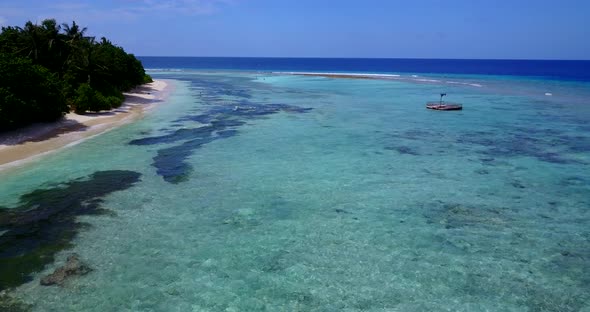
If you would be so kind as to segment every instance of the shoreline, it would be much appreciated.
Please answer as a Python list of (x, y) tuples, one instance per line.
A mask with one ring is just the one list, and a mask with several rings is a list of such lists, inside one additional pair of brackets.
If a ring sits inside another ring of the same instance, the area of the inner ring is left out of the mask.
[(163, 80), (154, 80), (154, 82), (139, 86), (129, 92), (124, 93), (126, 99), (120, 107), (109, 111), (79, 115), (72, 112), (68, 113), (59, 121), (48, 123), (38, 123), (19, 129), (0, 134), (0, 172), (31, 162), (49, 154), (80, 143), (88, 139), (139, 119), (158, 102), (165, 100), (170, 92), (171, 84)]

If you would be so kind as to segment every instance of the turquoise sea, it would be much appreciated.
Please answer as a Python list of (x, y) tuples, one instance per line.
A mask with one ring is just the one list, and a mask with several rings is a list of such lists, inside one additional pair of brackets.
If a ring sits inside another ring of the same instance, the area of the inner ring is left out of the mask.
[[(0, 287), (35, 311), (590, 311), (590, 82), (515, 76), (401, 73), (381, 79), (342, 79), (261, 72), (221, 70), (160, 69), (149, 72), (156, 79), (166, 79), (174, 90), (142, 119), (16, 169), (0, 172), (0, 262), (4, 276)], [(89, 274), (68, 280), (63, 286), (40, 286), (39, 279), (52, 272), (74, 252), (93, 269)], [(441, 92), (447, 93), (447, 100), (464, 104), (464, 111), (445, 112), (425, 110), (425, 101), (437, 101)]]

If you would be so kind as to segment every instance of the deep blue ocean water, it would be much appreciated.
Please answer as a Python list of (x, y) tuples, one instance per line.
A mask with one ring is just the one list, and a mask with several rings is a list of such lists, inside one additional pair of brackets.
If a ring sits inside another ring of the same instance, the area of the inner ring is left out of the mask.
[[(589, 62), (522, 61), (286, 59), (228, 58), (142, 58), (149, 74), (174, 86), (171, 96), (146, 113), (145, 118), (9, 171), (0, 171), (0, 265), (12, 265), (25, 275), (2, 279), (23, 283), (7, 293), (41, 311), (554, 311), (590, 311), (590, 83), (585, 69)], [(92, 273), (72, 279), (60, 287), (40, 286), (39, 279), (55, 270), (73, 251), (93, 269)], [(380, 79), (353, 79), (292, 75), (290, 71), (388, 73)], [(441, 92), (465, 107), (461, 112), (426, 111), (424, 103), (438, 99)]]
[(457, 59), (374, 59), (352, 58), (262, 58), (254, 57), (250, 58), (232, 57), (139, 57), (146, 68), (164, 69), (168, 68), (201, 69), (248, 70), (263, 71), (307, 71), (330, 72), (410, 73), (451, 74), (474, 75), (492, 75), (525, 76), (559, 80), (567, 80), (590, 81), (590, 60), (575, 61), (565, 60), (479, 60)]

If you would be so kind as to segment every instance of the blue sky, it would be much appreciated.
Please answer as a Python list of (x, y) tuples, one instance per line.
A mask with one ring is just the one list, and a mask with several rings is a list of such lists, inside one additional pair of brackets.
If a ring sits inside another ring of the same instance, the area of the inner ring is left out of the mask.
[(370, 57), (411, 58), (483, 58), (506, 59), (590, 59), (590, 0), (404, 0), (159, 0), (56, 0), (0, 0), (0, 24), (21, 26), (28, 20), (39, 22), (45, 18), (54, 17), (60, 22), (74, 21), (88, 27), (88, 34), (106, 37), (135, 55), (179, 56)]

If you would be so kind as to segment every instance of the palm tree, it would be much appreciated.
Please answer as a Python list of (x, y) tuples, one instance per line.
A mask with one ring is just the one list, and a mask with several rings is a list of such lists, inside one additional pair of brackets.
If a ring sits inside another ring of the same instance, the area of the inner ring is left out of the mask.
[(85, 27), (81, 29), (80, 28), (76, 23), (77, 22), (73, 21), (71, 26), (66, 23), (63, 23), (62, 26), (67, 39), (67, 42), (71, 44), (72, 43), (82, 40), (84, 37), (84, 35), (87, 30), (87, 28)]
[(47, 19), (42, 22), (40, 26), (29, 21), (25, 24), (24, 28), (15, 27), (19, 34), (20, 47), (15, 53), (30, 58), (35, 64), (39, 64), (54, 70), (59, 70), (63, 63), (59, 61), (63, 53), (63, 44), (60, 33), (60, 27), (54, 19)]
[(55, 72), (57, 72), (60, 77), (63, 72), (65, 60), (67, 53), (63, 35), (60, 34), (61, 26), (57, 24), (56, 19), (46, 19), (41, 24), (38, 28), (39, 28), (42, 35), (43, 45), (43, 52), (41, 64)]
[(55, 19), (46, 19), (41, 23), (41, 27), (43, 31), (47, 37), (48, 41), (48, 47), (51, 49), (55, 45), (59, 44), (59, 33), (61, 29), (61, 26), (57, 25), (57, 23)]
[(91, 57), (95, 42), (95, 37), (88, 37), (84, 36), (87, 29), (86, 27), (80, 28), (74, 20), (71, 26), (65, 23), (61, 25), (64, 33), (66, 43), (70, 49), (68, 59), (66, 62), (77, 71), (81, 74), (86, 77), (86, 82), (90, 83), (90, 79), (92, 71)]
[(24, 36), (27, 44), (26, 48), (28, 51), (27, 56), (35, 62), (38, 60), (40, 45), (40, 40), (38, 32), (38, 26), (34, 24), (30, 21), (28, 21), (23, 28), (18, 28)]

